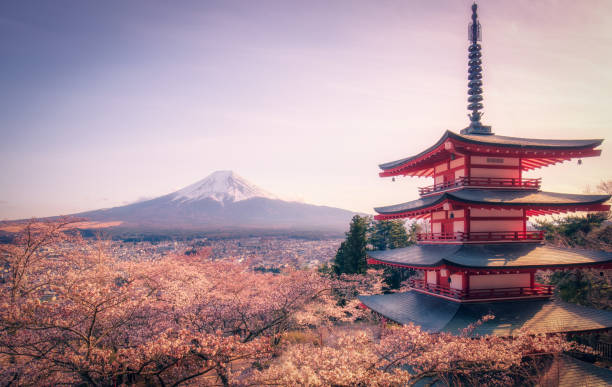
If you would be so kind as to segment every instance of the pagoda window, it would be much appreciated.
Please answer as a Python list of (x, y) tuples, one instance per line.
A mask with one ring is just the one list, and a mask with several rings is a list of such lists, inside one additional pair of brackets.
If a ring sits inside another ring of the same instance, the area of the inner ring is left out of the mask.
[(518, 287), (531, 288), (531, 277), (530, 273), (519, 273), (517, 274), (501, 274), (479, 275), (471, 275), (469, 279), (470, 290), (487, 289), (512, 288)]

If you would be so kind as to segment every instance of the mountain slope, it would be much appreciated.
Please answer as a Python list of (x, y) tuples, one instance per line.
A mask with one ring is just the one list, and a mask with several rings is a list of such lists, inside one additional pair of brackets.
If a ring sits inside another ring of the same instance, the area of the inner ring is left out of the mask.
[(219, 171), (198, 182), (173, 193), (153, 199), (124, 206), (81, 213), (76, 215), (95, 221), (122, 221), (122, 227), (131, 228), (166, 229), (184, 229), (205, 231), (224, 229), (289, 229), (312, 230), (331, 230), (344, 231), (354, 213), (343, 209), (295, 202), (284, 201), (252, 184), (230, 171)]

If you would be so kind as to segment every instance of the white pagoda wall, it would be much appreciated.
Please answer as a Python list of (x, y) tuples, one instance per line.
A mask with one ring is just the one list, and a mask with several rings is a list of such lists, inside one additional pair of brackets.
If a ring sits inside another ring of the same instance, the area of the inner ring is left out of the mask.
[(426, 282), (429, 284), (437, 284), (437, 279), (436, 272), (434, 271), (427, 271), (426, 274)]
[(450, 279), (451, 279), (450, 286), (451, 288), (459, 290), (463, 290), (462, 285), (462, 275), (460, 274), (451, 274)]
[[(523, 209), (481, 209), (475, 208), (470, 210), (470, 217), (489, 217), (496, 218), (493, 220), (470, 220), (470, 232), (476, 232), (503, 231), (523, 231)], [(509, 218), (507, 220), (502, 218)]]
[(459, 179), (459, 178), (467, 176), (466, 175), (465, 168), (462, 168), (455, 171), (455, 179)]
[(464, 232), (464, 221), (456, 221), (454, 222), (453, 223), (453, 232)]
[(432, 233), (441, 233), (441, 224), (439, 223), (432, 223)]
[(470, 232), (484, 232), (507, 231), (523, 231), (523, 220), (492, 220), (490, 221), (470, 221)]
[[(481, 177), (504, 178), (519, 178), (520, 176), (519, 165), (520, 163), (518, 158), (501, 157), (471, 156), (470, 160), (471, 164), (470, 173), (470, 177)], [(487, 168), (487, 166), (491, 166), (493, 168)], [(501, 166), (505, 168), (497, 168)]]
[(434, 184), (439, 184), (444, 182), (444, 175), (447, 175), (447, 180), (451, 181), (458, 178), (466, 175), (465, 168), (465, 157), (459, 157), (454, 160), (446, 161), (439, 164), (434, 167)]
[(530, 273), (520, 273), (518, 274), (505, 274), (483, 275), (470, 275), (469, 280), (469, 285), (470, 289), (493, 289), (498, 288), (521, 287), (530, 287)]
[(519, 179), (519, 173), (518, 169), (497, 169), (477, 168), (471, 167), (471, 177), (481, 177), (504, 178), (514, 178)]

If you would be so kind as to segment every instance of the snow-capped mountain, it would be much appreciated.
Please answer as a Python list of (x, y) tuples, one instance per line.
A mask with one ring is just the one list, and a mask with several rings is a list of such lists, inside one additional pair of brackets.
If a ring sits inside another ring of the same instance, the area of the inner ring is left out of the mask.
[(229, 201), (236, 202), (245, 200), (256, 197), (272, 199), (278, 199), (277, 197), (252, 184), (232, 171), (216, 171), (207, 177), (174, 193), (173, 200), (186, 201), (200, 200), (208, 198), (221, 202)]
[(185, 229), (203, 231), (211, 231), (243, 229), (330, 231), (340, 232), (345, 231), (354, 212), (336, 208), (281, 200), (276, 196), (263, 190), (231, 171), (216, 171), (206, 178), (177, 191), (160, 197), (123, 206), (86, 212), (74, 215), (96, 221), (120, 221), (122, 228), (135, 229), (156, 229), (160, 230)]

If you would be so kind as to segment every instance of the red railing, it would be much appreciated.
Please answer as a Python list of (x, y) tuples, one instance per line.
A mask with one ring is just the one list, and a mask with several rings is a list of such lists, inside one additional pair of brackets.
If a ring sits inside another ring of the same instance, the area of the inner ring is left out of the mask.
[(411, 279), (409, 285), (413, 288), (425, 291), (429, 293), (442, 295), (447, 297), (464, 300), (477, 299), (486, 299), (518, 297), (549, 296), (553, 295), (554, 286), (550, 285), (534, 284), (534, 287), (516, 287), (502, 288), (482, 289), (460, 290), (438, 285), (426, 283), (424, 279)]
[(464, 291), (434, 284), (428, 284), (425, 280), (419, 279), (410, 279), (410, 286), (413, 288), (422, 290), (426, 291), (430, 293), (438, 294), (449, 297), (459, 299), (464, 299), (466, 294)]
[(421, 233), (417, 234), (417, 240), (423, 242), (451, 241), (462, 242), (480, 242), (503, 241), (542, 241), (544, 238), (544, 231), (540, 230), (535, 231), (504, 231), (482, 232), (472, 232), (466, 233), (462, 232), (448, 233)]
[(434, 193), (440, 191), (459, 187), (468, 186), (503, 188), (530, 189), (540, 189), (541, 178), (505, 178), (471, 177), (460, 177), (454, 180), (419, 188), (419, 194), (422, 196)]

